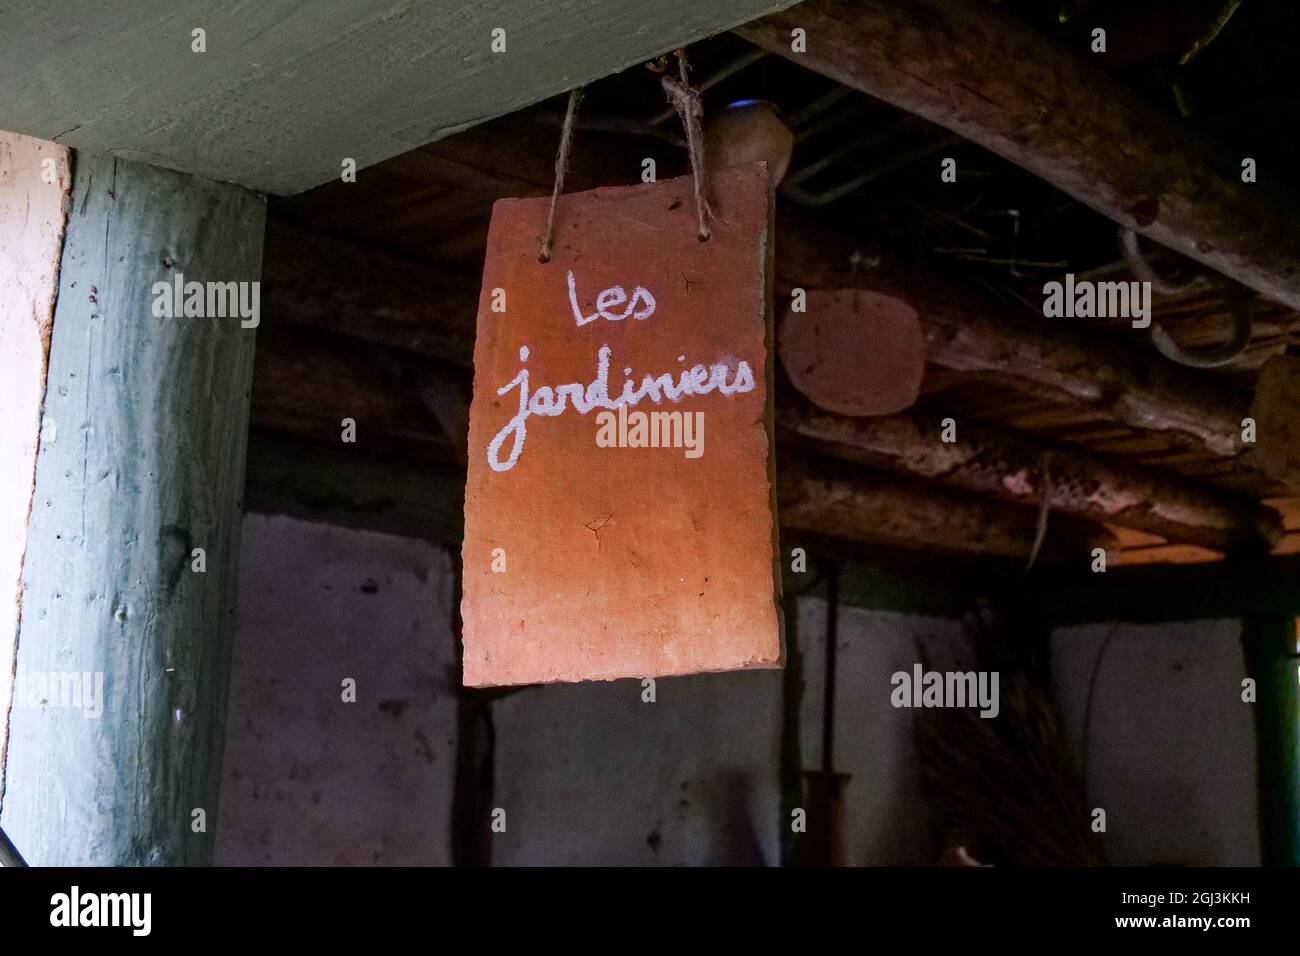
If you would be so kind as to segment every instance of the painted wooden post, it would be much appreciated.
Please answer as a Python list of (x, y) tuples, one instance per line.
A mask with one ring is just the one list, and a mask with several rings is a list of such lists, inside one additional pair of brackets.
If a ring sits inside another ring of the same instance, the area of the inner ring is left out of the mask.
[(28, 539), (5, 793), (0, 822), (32, 865), (196, 864), (211, 860), (224, 727), (255, 321), (210, 317), (211, 296), (201, 316), (159, 318), (155, 282), (241, 283), (250, 303), (258, 300), (265, 199), (242, 189), (111, 157), (76, 155), (72, 206), (64, 245)]
[(1257, 701), (1254, 706), (1257, 748), (1261, 864), (1271, 866), (1300, 866), (1300, 639), (1297, 632), (1297, 620), (1291, 615), (1252, 615), (1243, 620), (1242, 638), (1248, 672), (1256, 681)]

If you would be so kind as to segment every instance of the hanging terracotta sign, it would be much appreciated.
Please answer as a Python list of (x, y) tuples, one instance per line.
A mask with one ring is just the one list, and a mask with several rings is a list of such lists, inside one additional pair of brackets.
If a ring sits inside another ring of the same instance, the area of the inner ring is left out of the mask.
[(477, 323), (465, 509), (463, 627), (465, 685), (477, 686), (658, 676), (779, 665), (782, 657), (773, 496), (770, 306), (772, 193), (764, 164), (718, 172), (711, 183), (712, 235), (707, 243), (698, 239), (691, 178), (560, 196), (551, 260), (538, 261), (550, 199), (501, 200), (493, 209)]

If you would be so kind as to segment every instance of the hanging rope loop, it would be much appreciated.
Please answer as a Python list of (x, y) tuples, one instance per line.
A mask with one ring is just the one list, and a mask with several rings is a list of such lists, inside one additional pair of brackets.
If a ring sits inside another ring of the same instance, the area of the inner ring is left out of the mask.
[[(707, 242), (712, 235), (708, 222), (714, 216), (707, 199), (708, 187), (703, 130), (703, 107), (700, 92), (690, 86), (686, 51), (678, 49), (675, 53), (679, 70), (678, 79), (666, 74), (661, 79), (667, 98), (681, 119), (686, 133), (689, 157), (692, 167), (699, 240)], [(583, 87), (576, 87), (570, 91), (555, 167), (555, 178), (545, 230), (540, 243), (538, 259), (544, 263), (550, 261), (555, 234), (558, 198), (563, 189), (573, 138), (576, 115), (583, 93)]]
[(666, 74), (660, 78), (667, 98), (680, 117), (687, 136), (688, 151), (694, 177), (694, 189), (700, 241), (708, 241), (711, 234), (708, 222), (713, 215), (708, 203), (707, 195), (708, 189), (704, 139), (702, 130), (703, 108), (700, 92), (690, 86), (687, 61), (685, 51), (680, 49), (674, 52), (678, 61), (680, 80)]
[(541, 241), (538, 258), (543, 264), (550, 261), (555, 230), (557, 203), (558, 197), (562, 191), (570, 154), (577, 110), (583, 94), (583, 87), (579, 86), (570, 91), (560, 143), (555, 164), (555, 178), (545, 231)]

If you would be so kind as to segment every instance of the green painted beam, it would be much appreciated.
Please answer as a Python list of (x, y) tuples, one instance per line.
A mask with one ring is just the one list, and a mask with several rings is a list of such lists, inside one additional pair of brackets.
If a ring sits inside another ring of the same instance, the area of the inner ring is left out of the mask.
[[(176, 5), (135, 0), (85, 0), (76, 4), (15, 0), (5, 4), (0, 21), (0, 128), (159, 165), (274, 194), (292, 194), (339, 177), (346, 156), (364, 167), (791, 5), (795, 0), (567, 0), (563, 3), (526, 3), (503, 0), (191, 0)], [(505, 30), (505, 52), (492, 52), (493, 29)], [(195, 29), (203, 29), (206, 52), (193, 52)]]
[[(254, 335), (238, 318), (156, 318), (152, 285), (178, 274), (199, 282), (259, 280), (266, 200), (242, 189), (111, 157), (78, 155), (63, 253), (25, 568), (10, 741), (0, 823), (33, 865), (199, 864), (210, 860), (215, 827), (231, 644)], [(194, 571), (195, 548), (204, 548), (206, 570)], [(204, 810), (206, 832), (195, 832), (195, 810)]]
[(1290, 616), (1250, 616), (1243, 621), (1242, 639), (1248, 672), (1256, 681), (1257, 699), (1254, 708), (1256, 726), (1261, 863), (1272, 866), (1300, 866), (1300, 654), (1297, 647), (1296, 619)]

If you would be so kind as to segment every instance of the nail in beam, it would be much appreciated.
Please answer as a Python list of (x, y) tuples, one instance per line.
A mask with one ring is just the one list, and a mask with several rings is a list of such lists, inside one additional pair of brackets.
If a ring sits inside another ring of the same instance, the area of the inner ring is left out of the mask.
[[(32, 865), (203, 864), (212, 858), (230, 655), (254, 335), (238, 318), (157, 318), (151, 286), (181, 271), (188, 282), (259, 281), (266, 200), (246, 190), (111, 157), (75, 155), (73, 203), (66, 227), (24, 569), (16, 680), (0, 823)], [(205, 551), (206, 571), (193, 571), (195, 548)], [(28, 699), (44, 679), (46, 704)], [(91, 698), (97, 674), (103, 674), (102, 700)], [(72, 674), (80, 675), (80, 699), (72, 699)], [(201, 809), (207, 829), (195, 833)]]

